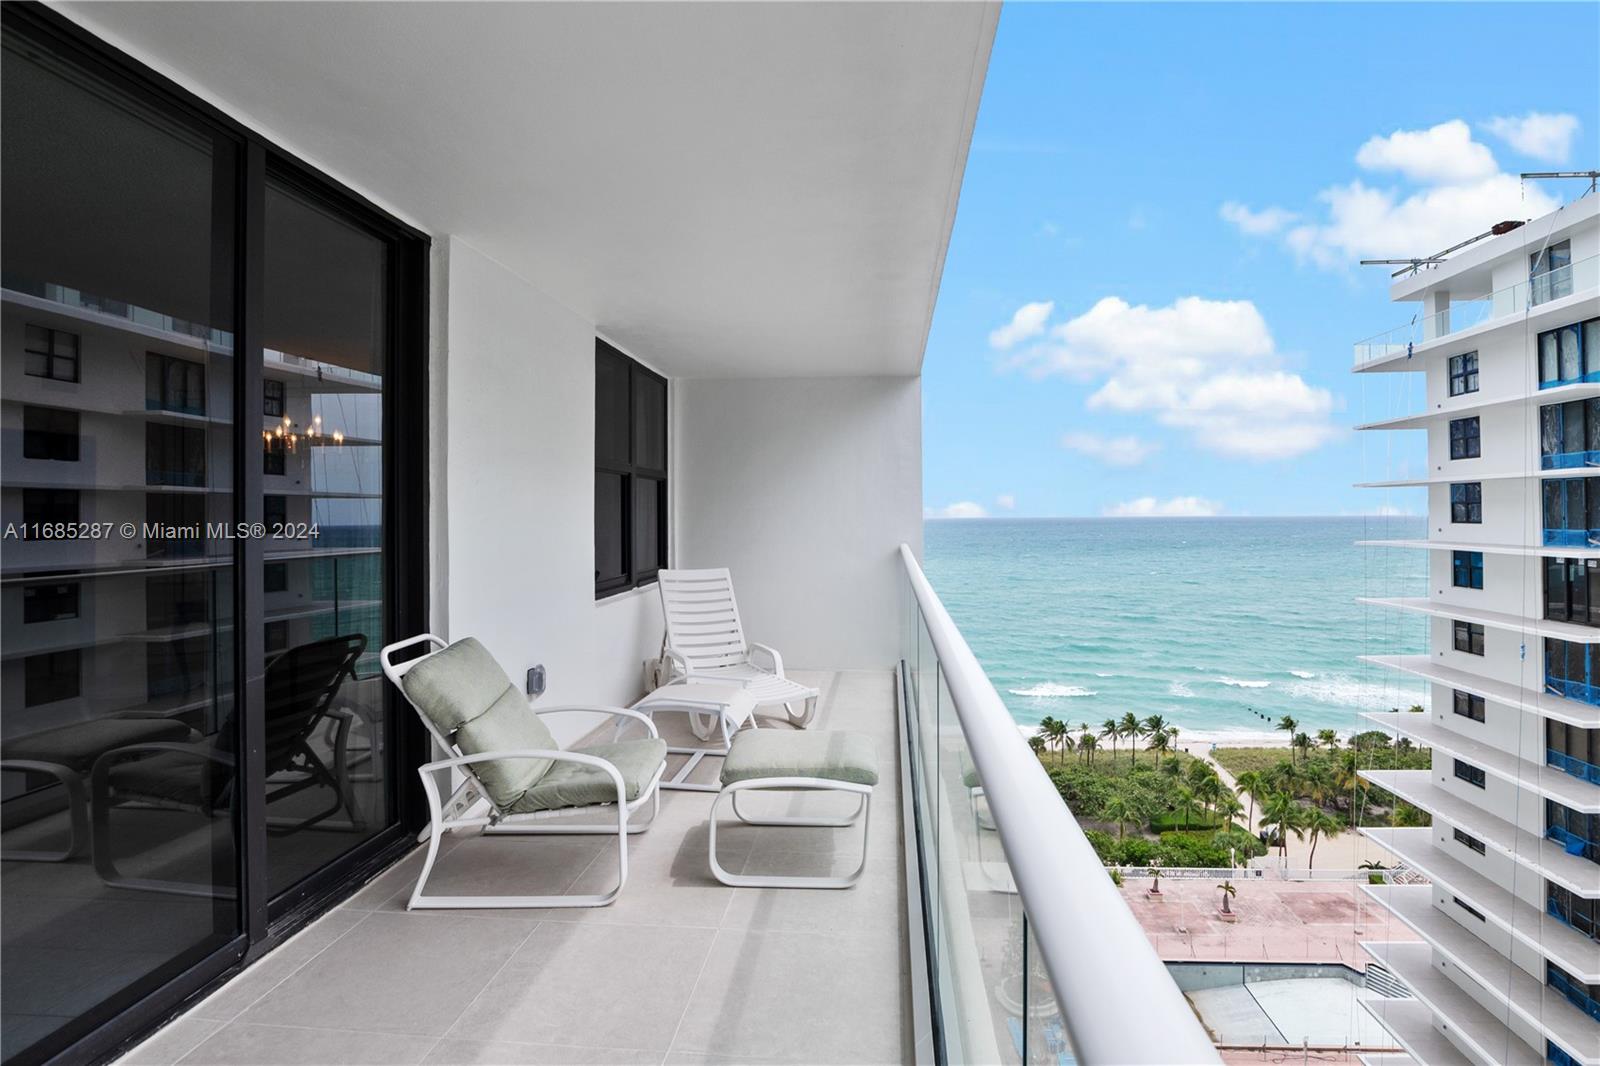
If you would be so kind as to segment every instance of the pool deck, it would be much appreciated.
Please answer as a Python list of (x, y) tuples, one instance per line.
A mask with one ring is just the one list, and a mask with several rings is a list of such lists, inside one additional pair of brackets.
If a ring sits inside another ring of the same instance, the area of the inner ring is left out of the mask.
[(1341, 963), (1364, 973), (1369, 957), (1359, 948), (1359, 941), (1417, 942), (1419, 938), (1384, 907), (1376, 905), (1360, 891), (1364, 881), (1320, 881), (1234, 880), (1237, 891), (1230, 904), (1238, 919), (1230, 923), (1219, 918), (1221, 896), (1217, 879), (1162, 878), (1160, 898), (1148, 895), (1149, 878), (1129, 877), (1120, 891), (1164, 961)]

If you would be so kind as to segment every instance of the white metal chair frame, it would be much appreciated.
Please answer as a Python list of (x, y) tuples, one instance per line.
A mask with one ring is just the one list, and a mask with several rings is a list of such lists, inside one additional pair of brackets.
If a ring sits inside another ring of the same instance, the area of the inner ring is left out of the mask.
[[(436, 743), (452, 756), (423, 764), (418, 771), (429, 806), (428, 852), (406, 909), (457, 909), (574, 908), (607, 906), (618, 897), (627, 880), (627, 837), (648, 830), (659, 810), (659, 784), (665, 768), (665, 761), (633, 802), (626, 798), (626, 784), (613, 764), (596, 756), (559, 749), (523, 749), (465, 754), (418, 709), (418, 714)], [(440, 839), (447, 830), (479, 827), (485, 835), (616, 835), (618, 843), (618, 881), (610, 891), (598, 894), (542, 896), (428, 896), (423, 891), (437, 859)], [(474, 764), (509, 759), (544, 759), (590, 766), (608, 775), (616, 789), (617, 801), (525, 813), (505, 813), (496, 807), (472, 769)], [(383, 647), (379, 657), (385, 676), (405, 695), (401, 680), (412, 667), (449, 645), (443, 638), (427, 633)], [(566, 713), (597, 713), (641, 722), (652, 738), (659, 736), (648, 716), (628, 709), (597, 705), (567, 705), (538, 709), (530, 706), (530, 711), (542, 717)], [(615, 809), (616, 828), (600, 824), (568, 824), (544, 826), (532, 823)], [(464, 779), (447, 800), (442, 800), (436, 774), (456, 769)], [(425, 642), (432, 647), (428, 653), (401, 663), (394, 662), (395, 653)], [(650, 803), (651, 817), (642, 824), (630, 824), (630, 815)], [(486, 814), (475, 814), (480, 800), (489, 807)]]
[[(771, 646), (746, 640), (728, 568), (662, 570), (657, 575), (666, 634), (663, 656), (672, 666), (675, 680), (732, 683), (753, 690), (758, 707), (781, 704), (793, 725), (804, 728), (815, 718), (819, 692), (786, 677), (781, 654)], [(711, 739), (710, 726), (703, 735), (697, 722), (694, 730), (701, 740)], [(792, 704), (804, 700), (804, 709), (796, 716)]]
[[(712, 873), (722, 883), (736, 887), (846, 889), (857, 883), (865, 869), (870, 825), (870, 802), (873, 786), (829, 779), (805, 777), (783, 777), (779, 778), (756, 778), (729, 783), (723, 786), (713, 801), (709, 818), (708, 852)], [(763, 826), (846, 828), (860, 819), (862, 843), (860, 861), (853, 872), (841, 876), (792, 876), (732, 874), (718, 862), (716, 844), (719, 807), (724, 796), (730, 796), (733, 813), (744, 824)], [(748, 816), (739, 809), (739, 793), (746, 791), (811, 792), (832, 791), (857, 795), (859, 800), (855, 810), (844, 818), (770, 817), (759, 818)]]
[[(656, 713), (671, 712), (684, 713), (688, 718), (690, 729), (698, 739), (709, 743), (720, 732), (720, 746), (702, 747), (668, 746), (667, 754), (686, 756), (685, 760), (673, 777), (662, 779), (661, 788), (667, 790), (717, 792), (721, 785), (690, 782), (689, 778), (704, 759), (725, 757), (731, 749), (732, 735), (747, 725), (756, 728), (753, 711), (742, 718), (730, 714), (727, 703), (694, 695), (691, 683), (681, 682), (665, 686), (648, 695), (634, 705), (634, 709), (654, 717)], [(743, 687), (730, 682), (729, 687), (737, 689)]]

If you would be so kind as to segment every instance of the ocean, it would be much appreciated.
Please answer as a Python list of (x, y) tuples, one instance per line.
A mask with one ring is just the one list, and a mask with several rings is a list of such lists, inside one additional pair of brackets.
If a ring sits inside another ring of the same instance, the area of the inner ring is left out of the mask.
[(1239, 518), (1033, 519), (929, 520), (925, 525), (924, 571), (1020, 725), (1033, 725), (1046, 716), (1097, 726), (1108, 717), (1162, 715), (1182, 730), (1179, 740), (1237, 743), (1286, 737), (1272, 728), (1281, 715), (1292, 715), (1306, 732), (1330, 727), (1346, 735), (1366, 726), (1358, 713), (1427, 702), (1423, 682), (1360, 661), (1360, 655), (1425, 652), (1427, 627), (1422, 617), (1356, 602), (1359, 596), (1425, 596), (1426, 560), (1419, 550), (1356, 547), (1360, 539), (1424, 538), (1425, 521), (1409, 517)]

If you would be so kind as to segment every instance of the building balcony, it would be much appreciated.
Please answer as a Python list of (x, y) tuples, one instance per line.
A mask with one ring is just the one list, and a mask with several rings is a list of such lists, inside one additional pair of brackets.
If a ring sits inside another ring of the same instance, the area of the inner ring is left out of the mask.
[(1600, 529), (1588, 528), (1554, 528), (1546, 526), (1542, 531), (1542, 543), (1548, 547), (1570, 547), (1589, 548), (1600, 546)]
[[(360, 1061), (629, 1062), (907, 1062), (928, 1060), (936, 1041), (949, 1062), (1217, 1062), (1213, 1046), (910, 554), (903, 548), (908, 642), (899, 671), (844, 671), (798, 676), (824, 693), (812, 728), (846, 729), (871, 736), (880, 761), (863, 878), (853, 889), (731, 888), (716, 882), (707, 867), (711, 793), (669, 791), (651, 828), (632, 839), (627, 885), (613, 905), (580, 910), (409, 912), (404, 908), (424, 856), (416, 850), (332, 911), (198, 1004), (136, 1052), (139, 1062), (259, 1061), (260, 1049), (317, 1061), (335, 1049)], [(544, 838), (523, 847), (496, 837), (448, 837), (429, 892), (470, 895), (517, 885), (519, 893), (601, 892), (616, 876), (604, 837)], [(769, 830), (735, 821), (725, 808), (716, 832), (719, 858), (735, 870), (807, 877), (850, 870), (859, 844), (831, 829)], [(694, 737), (665, 714), (657, 721), (669, 743), (695, 745)], [(760, 813), (791, 814), (817, 798), (799, 797)], [(713, 781), (714, 764), (702, 761), (689, 780)]]
[(1359, 772), (1363, 778), (1440, 819), (1465, 828), (1487, 845), (1536, 874), (1580, 894), (1593, 892), (1597, 873), (1593, 863), (1569, 853), (1561, 841), (1522, 829), (1434, 784), (1430, 770), (1364, 770)]
[[(1436, 952), (1487, 992), (1498, 1006), (1492, 1013), (1503, 1022), (1509, 1012), (1544, 1035), (1568, 1047), (1595, 1047), (1594, 1024), (1583, 1009), (1576, 1008), (1566, 990), (1548, 985), (1515, 964), (1508, 965), (1506, 957), (1436, 906), (1433, 887), (1424, 885), (1383, 885), (1363, 890), (1431, 945)], [(1588, 1064), (1600, 1063), (1600, 1052), (1587, 1059)]]
[(1367, 998), (1361, 1001), (1363, 1006), (1386, 1027), (1407, 1054), (1403, 1056), (1384, 1056), (1383, 1059), (1398, 1058), (1399, 1062), (1377, 1062), (1378, 1056), (1363, 1056), (1362, 1061), (1370, 1066), (1414, 1066), (1419, 1063), (1435, 1066), (1473, 1066), (1472, 1061), (1433, 1025), (1434, 1015), (1427, 1005), (1414, 999), (1398, 999)]
[[(1531, 711), (1566, 724), (1587, 728), (1600, 728), (1600, 708), (1588, 703), (1564, 698), (1541, 689), (1533, 689), (1445, 665), (1437, 658), (1424, 654), (1409, 655), (1363, 656), (1362, 661), (1466, 692), (1515, 709)], [(1405, 731), (1411, 726), (1388, 714), (1383, 721)]]
[(1582, 981), (1594, 982), (1600, 975), (1600, 944), (1568, 924), (1550, 920), (1545, 909), (1535, 905), (1435, 846), (1432, 828), (1362, 828), (1359, 832), (1396, 854), (1406, 865), (1424, 874), (1435, 886), (1457, 896), (1485, 916), (1485, 920), (1542, 954)]
[[(1600, 290), (1600, 257), (1590, 257), (1497, 290), (1472, 292), (1458, 296), (1452, 293), (1449, 307), (1432, 314), (1414, 316), (1411, 321), (1355, 343), (1353, 351), (1354, 368), (1358, 371), (1422, 370), (1418, 357), (1440, 349), (1445, 341), (1459, 342), (1509, 323), (1525, 323), (1531, 328), (1548, 328), (1561, 324), (1560, 319), (1573, 311)], [(1558, 382), (1563, 385), (1600, 378), (1599, 373), (1593, 378), (1581, 376)]]
[(1531, 619), (1512, 613), (1464, 607), (1422, 597), (1360, 597), (1356, 602), (1439, 618), (1455, 619), (1492, 628), (1514, 631), (1538, 637), (1550, 637), (1574, 643), (1600, 643), (1600, 626), (1588, 626), (1553, 619)]
[[(1363, 943), (1369, 955), (1390, 969), (1413, 990), (1417, 999), (1434, 1014), (1434, 1022), (1447, 1030), (1469, 1053), (1468, 1061), (1479, 1063), (1502, 1063), (1508, 1066), (1532, 1066), (1543, 1059), (1538, 1052), (1514, 1035), (1503, 1019), (1497, 1017), (1482, 1005), (1468, 992), (1435, 967), (1431, 948), (1425, 944)], [(1418, 1060), (1432, 1065), (1435, 1059)]]
[(1434, 722), (1428, 715), (1405, 712), (1369, 712), (1362, 715), (1380, 728), (1408, 737), (1419, 745), (1459, 758), (1516, 787), (1524, 789), (1583, 813), (1600, 813), (1600, 789), (1586, 782), (1578, 781), (1553, 767), (1529, 760), (1494, 745), (1478, 741)]

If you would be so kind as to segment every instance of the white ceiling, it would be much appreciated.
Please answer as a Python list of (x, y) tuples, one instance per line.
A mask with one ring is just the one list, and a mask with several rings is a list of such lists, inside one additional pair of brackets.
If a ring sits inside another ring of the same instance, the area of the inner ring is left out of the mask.
[(999, 6), (970, 3), (246, 3), (68, 2), (58, 9), (435, 235), (454, 234), (557, 297), (616, 341), (671, 374), (685, 376), (912, 374), (919, 371)]

